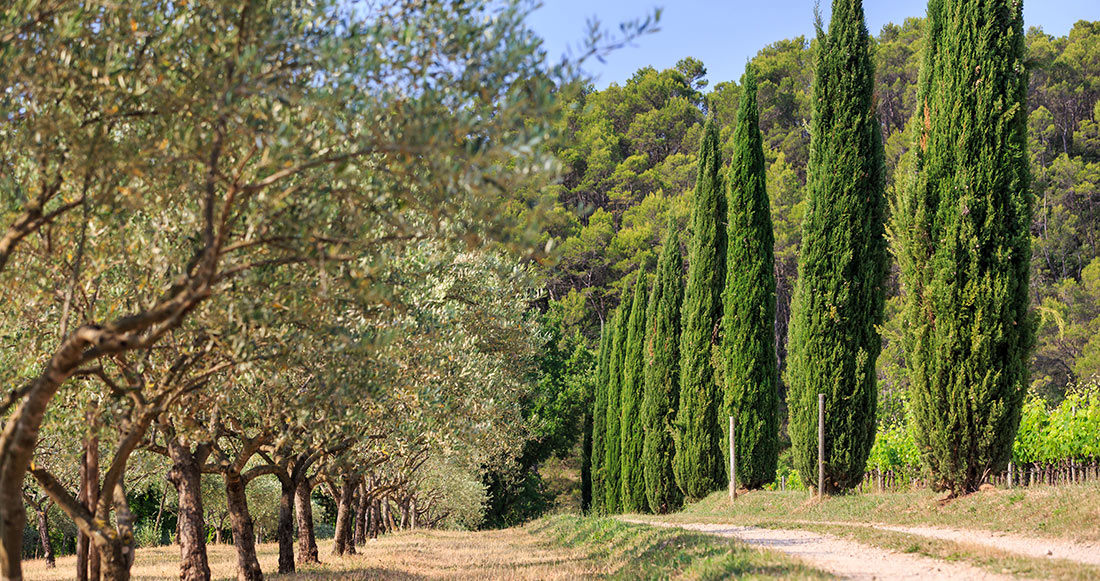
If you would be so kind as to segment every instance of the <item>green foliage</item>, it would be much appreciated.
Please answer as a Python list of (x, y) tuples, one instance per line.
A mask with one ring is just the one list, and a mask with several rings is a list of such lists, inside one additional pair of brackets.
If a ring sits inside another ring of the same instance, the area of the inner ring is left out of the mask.
[(615, 311), (612, 326), (612, 334), (608, 369), (607, 398), (604, 445), (605, 449), (604, 470), (604, 512), (615, 513), (621, 511), (621, 395), (628, 330), (630, 303), (624, 300)]
[(579, 428), (581, 432), (581, 510), (587, 512), (592, 506), (592, 484), (591, 465), (594, 398), (598, 371), (598, 353), (589, 348), (586, 339), (576, 330), (570, 341), (573, 348), (572, 354), (566, 364), (566, 380), (571, 392), (582, 395), (582, 419)]
[[(728, 177), (728, 248), (722, 324), (722, 354), (725, 374), (723, 416), (735, 416), (739, 483), (749, 488), (758, 488), (774, 480), (779, 446), (778, 396), (777, 385), (778, 375), (774, 341), (775, 307), (774, 241), (756, 100), (757, 84), (751, 64), (745, 74), (735, 134), (735, 149)], [(722, 438), (723, 456), (729, 455), (728, 438)]]
[(641, 420), (644, 436), (642, 459), (646, 496), (649, 510), (656, 513), (665, 513), (678, 509), (682, 501), (682, 494), (676, 485), (673, 470), (675, 421), (679, 399), (679, 350), (683, 293), (683, 262), (680, 245), (680, 238), (674, 224), (670, 219), (665, 235), (665, 240), (657, 269), (657, 278), (650, 298), (646, 316), (645, 381)]
[(647, 294), (648, 280), (644, 270), (639, 270), (636, 277), (627, 328), (627, 336), (622, 375), (620, 406), (620, 480), (622, 508), (624, 512), (645, 512), (648, 508), (645, 488), (642, 458), (644, 435), (641, 419), (645, 382), (646, 311), (648, 306)]
[(1072, 392), (1053, 410), (1037, 397), (1029, 397), (1023, 407), (1020, 426), (1013, 444), (1013, 459), (1017, 462), (1027, 462), (1054, 465), (1063, 463), (1069, 460), (1084, 461), (1094, 461), (1100, 457), (1100, 385), (1094, 382)]
[(1057, 404), (1063, 395), (1065, 387), (1100, 375), (1100, 257), (1094, 259), (1082, 270), (1079, 280), (1069, 276), (1045, 288), (1045, 295), (1036, 309), (1039, 317), (1036, 340), (1035, 361), (1037, 369), (1032, 383), (1034, 392)]
[(606, 450), (606, 427), (608, 396), (609, 366), (614, 324), (610, 321), (601, 327), (594, 398), (592, 412), (593, 417), (592, 432), (591, 463), (591, 506), (598, 511), (603, 507), (605, 484), (605, 471), (604, 466)]
[(726, 234), (723, 224), (727, 212), (726, 197), (720, 172), (721, 163), (717, 126), (713, 117), (707, 120), (700, 157), (692, 210), (692, 238), (689, 251), (687, 280), (682, 311), (682, 323), (679, 403), (676, 422), (678, 435), (674, 464), (677, 484), (686, 497), (698, 500), (724, 484), (724, 472), (720, 442), (722, 431), (718, 416), (721, 397), (715, 382), (715, 373), (712, 362), (712, 347), (721, 321), (722, 291), (725, 282)]
[[(1100, 384), (1093, 382), (1073, 389), (1058, 406), (1050, 407), (1041, 398), (1034, 395), (1028, 397), (1022, 408), (1020, 424), (1013, 441), (1013, 461), (1018, 464), (1029, 463), (1050, 466), (1063, 465), (1069, 461), (1091, 462), (1100, 457)], [(879, 428), (868, 462), (868, 467), (883, 471), (901, 472), (915, 475), (923, 469), (920, 451), (914, 437), (915, 430), (904, 424)]]
[(876, 434), (875, 441), (868, 458), (867, 467), (881, 471), (914, 471), (920, 468), (920, 454), (913, 437), (913, 433), (905, 424), (898, 424), (880, 428)]
[[(589, 395), (592, 390), (592, 376), (595, 370), (595, 358), (582, 336), (563, 337), (561, 329), (562, 308), (554, 304), (549, 312), (540, 319), (544, 342), (539, 350), (535, 387), (520, 401), (523, 420), (529, 431), (518, 456), (501, 470), (490, 471), (485, 478), (488, 484), (488, 498), (485, 519), (486, 526), (495, 527), (511, 526), (539, 516), (551, 506), (553, 499), (536, 468), (552, 456), (563, 457), (573, 450), (585, 427), (584, 418), (593, 405)], [(471, 521), (468, 514), (462, 518), (462, 526), (468, 526)], [(462, 465), (450, 467), (452, 472), (460, 472)]]
[(906, 293), (906, 350), (917, 443), (932, 474), (931, 486), (960, 495), (977, 489), (988, 473), (1000, 471), (1008, 462), (1028, 382), (1028, 358), (1034, 332), (1029, 308), (1030, 229), (1033, 203), (1029, 190), (1026, 95), (1028, 84), (1021, 3), (998, 0), (979, 5), (956, 0), (931, 3), (919, 89), (914, 150), (916, 174), (898, 190), (893, 230), (902, 283)]
[(792, 311), (787, 376), (789, 387), (789, 429), (797, 467), (804, 483), (817, 485), (817, 394), (825, 394), (825, 491), (832, 493), (859, 485), (874, 437), (876, 398), (875, 362), (882, 346), (876, 326), (882, 323), (887, 255), (883, 221), (885, 207), (883, 150), (880, 129), (874, 110), (874, 64), (860, 0), (835, 0), (828, 32), (819, 31), (808, 185), (808, 201)]
[[(788, 447), (778, 455), (776, 474), (775, 480), (765, 485), (763, 489), (770, 490), (807, 490), (806, 485), (802, 482), (798, 472), (794, 465), (794, 457), (792, 448)], [(785, 483), (785, 487), (781, 487), (781, 479)]]

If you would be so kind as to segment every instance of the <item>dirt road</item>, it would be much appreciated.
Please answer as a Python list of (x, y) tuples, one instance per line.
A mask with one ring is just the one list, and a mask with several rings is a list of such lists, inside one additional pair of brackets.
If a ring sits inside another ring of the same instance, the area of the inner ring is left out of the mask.
[(661, 526), (673, 526), (737, 538), (750, 545), (780, 551), (800, 558), (811, 565), (844, 578), (869, 581), (879, 579), (916, 580), (955, 580), (962, 579), (987, 581), (1015, 579), (1011, 576), (995, 574), (965, 563), (940, 561), (933, 558), (887, 550), (841, 539), (828, 535), (799, 530), (778, 530), (726, 524), (673, 524), (633, 520), (628, 522)]
[(961, 543), (973, 544), (1035, 558), (1061, 559), (1092, 566), (1100, 566), (1100, 545), (1042, 538), (1025, 537), (1008, 533), (977, 530), (968, 530), (926, 526), (915, 526), (911, 527), (880, 524), (866, 524), (846, 522), (806, 521), (796, 521), (802, 524), (810, 524), (865, 527)]

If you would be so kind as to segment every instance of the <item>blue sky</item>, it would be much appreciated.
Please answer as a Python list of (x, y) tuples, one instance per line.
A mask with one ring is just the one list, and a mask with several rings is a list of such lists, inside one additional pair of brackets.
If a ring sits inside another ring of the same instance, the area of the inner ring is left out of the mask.
[[(612, 82), (623, 83), (638, 69), (649, 64), (660, 70), (670, 67), (685, 56), (694, 56), (706, 65), (711, 86), (720, 81), (739, 80), (746, 62), (764, 46), (780, 39), (813, 35), (813, 0), (672, 0), (654, 2), (634, 0), (544, 0), (544, 6), (530, 15), (529, 24), (545, 41), (549, 56), (553, 59), (577, 47), (583, 37), (586, 18), (597, 17), (605, 27), (616, 29), (620, 22), (642, 16), (656, 6), (663, 6), (659, 32), (642, 37), (630, 46), (611, 54), (603, 64), (592, 58), (584, 68), (596, 78), (596, 87), (603, 88)], [(1039, 26), (1049, 34), (1065, 35), (1077, 20), (1100, 20), (1100, 0), (1024, 0), (1025, 26)], [(885, 23), (900, 23), (908, 16), (924, 16), (927, 0), (864, 0), (864, 6), (869, 30), (876, 35)], [(830, 1), (822, 0), (821, 4), (826, 18)]]

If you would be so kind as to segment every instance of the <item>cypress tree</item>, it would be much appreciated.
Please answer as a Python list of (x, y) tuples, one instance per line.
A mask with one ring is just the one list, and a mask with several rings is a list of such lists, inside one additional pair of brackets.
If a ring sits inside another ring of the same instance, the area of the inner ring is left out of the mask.
[(807, 191), (807, 205), (790, 326), (788, 381), (789, 428), (795, 463), (804, 482), (817, 485), (817, 394), (825, 394), (825, 491), (830, 493), (855, 487), (861, 481), (875, 432), (876, 388), (875, 363), (882, 344), (875, 326), (882, 322), (887, 255), (884, 233), (884, 169), (882, 141), (874, 106), (874, 64), (860, 0), (834, 0), (827, 34), (819, 27)]
[(658, 513), (665, 513), (678, 509), (683, 499), (675, 483), (672, 466), (674, 452), (673, 427), (678, 403), (679, 381), (679, 349), (683, 292), (683, 275), (679, 236), (670, 218), (657, 270), (657, 278), (648, 304), (646, 320), (646, 360), (644, 393), (641, 417), (644, 434), (642, 458), (646, 497), (650, 511)]
[(607, 398), (608, 369), (610, 357), (610, 343), (612, 324), (606, 323), (601, 325), (601, 332), (597, 365), (597, 373), (592, 414), (591, 484), (591, 504), (593, 509), (598, 510), (603, 506), (605, 484), (603, 465), (605, 458), (605, 438)]
[(621, 501), (624, 512), (646, 511), (648, 507), (645, 491), (641, 459), (644, 436), (640, 416), (643, 395), (645, 366), (644, 353), (646, 326), (647, 293), (646, 274), (641, 267), (637, 274), (627, 327), (627, 338), (623, 369), (623, 381), (621, 389), (620, 419), (621, 459)]
[(626, 347), (628, 317), (630, 304), (625, 298), (616, 310), (613, 325), (608, 369), (607, 398), (604, 444), (605, 449), (604, 472), (604, 511), (613, 514), (621, 511), (621, 469), (620, 458), (621, 448), (620, 419), (621, 387), (623, 383), (623, 366)]
[(682, 312), (680, 399), (677, 418), (678, 437), (674, 465), (677, 484), (686, 497), (698, 499), (723, 486), (725, 477), (720, 443), (722, 432), (718, 417), (721, 397), (716, 386), (712, 361), (712, 347), (721, 320), (722, 292), (725, 280), (726, 232), (723, 222), (726, 217), (726, 200), (720, 173), (720, 155), (718, 129), (712, 115), (706, 122), (699, 158), (699, 166), (693, 201), (692, 220), (693, 236), (690, 247), (687, 280)]
[[(724, 416), (736, 416), (736, 439), (739, 483), (749, 488), (758, 488), (774, 480), (778, 459), (778, 417), (777, 366), (775, 347), (775, 311), (774, 238), (769, 200), (767, 195), (761, 133), (758, 126), (755, 73), (751, 65), (746, 69), (734, 137), (735, 149), (728, 177), (728, 252), (723, 314), (723, 348), (725, 373)], [(728, 456), (728, 438), (722, 438), (723, 450)]]
[(901, 188), (894, 212), (893, 231), (906, 299), (906, 357), (911, 379), (910, 398), (918, 447), (933, 476), (932, 487), (958, 495), (976, 490), (987, 474), (1002, 470), (1010, 458), (1024, 396), (1029, 383), (1027, 363), (1033, 335), (1028, 299), (1032, 202), (1028, 172), (1025, 43), (1020, 0), (934, 0), (929, 3), (924, 58), (919, 82), (913, 153), (917, 172)]

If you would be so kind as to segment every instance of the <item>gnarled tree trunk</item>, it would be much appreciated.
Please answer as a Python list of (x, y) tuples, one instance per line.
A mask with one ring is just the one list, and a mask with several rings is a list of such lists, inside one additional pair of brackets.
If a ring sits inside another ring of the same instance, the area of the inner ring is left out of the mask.
[(369, 521), (369, 534), (372, 539), (378, 537), (381, 522), (380, 507), (380, 501), (376, 498), (372, 500), (368, 515)]
[(37, 518), (37, 525), (39, 534), (39, 538), (47, 568), (54, 568), (56, 564), (53, 550), (49, 538), (49, 530), (47, 506), (44, 502), (43, 505), (36, 508)]
[(361, 545), (365, 542), (367, 514), (369, 506), (369, 497), (367, 483), (361, 483), (359, 496), (355, 516), (354, 539), (353, 541), (355, 545)]
[(394, 520), (390, 505), (389, 498), (382, 499), (382, 512), (385, 530), (388, 532), (392, 532), (398, 529)]
[[(87, 420), (92, 432), (85, 440), (84, 453), (81, 458), (80, 475), (80, 500), (89, 512), (95, 513), (99, 495), (99, 454), (98, 437), (94, 435), (94, 410), (87, 413)], [(77, 573), (76, 577), (78, 581), (98, 581), (100, 577), (100, 559), (98, 550), (92, 543), (90, 537), (82, 531), (78, 531), (77, 560)]]
[(303, 478), (297, 485), (295, 489), (295, 504), (298, 529), (298, 563), (319, 563), (319, 556), (314, 532), (311, 499), (311, 487), (308, 478)]
[(180, 581), (209, 581), (211, 576), (206, 547), (206, 529), (204, 520), (202, 503), (200, 461), (190, 449), (175, 438), (170, 438), (167, 447), (173, 465), (167, 479), (176, 487), (179, 499), (179, 509), (177, 529), (177, 539), (180, 549)]
[[(131, 568), (135, 555), (135, 546), (133, 532), (133, 524), (136, 518), (129, 509), (122, 483), (117, 483), (113, 489), (113, 500), (116, 525), (114, 535), (108, 535), (109, 529), (97, 531), (94, 536), (98, 551), (100, 568), (104, 579), (111, 581), (129, 581)], [(96, 520), (105, 523), (109, 518), (108, 502), (102, 502), (97, 507)]]
[(98, 545), (98, 551), (103, 577), (106, 581), (129, 581), (130, 577), (130, 562), (125, 553), (124, 544), (117, 542), (103, 543)]
[(338, 505), (333, 554), (337, 555), (356, 554), (353, 539), (354, 498), (359, 478), (354, 476), (344, 476), (338, 494)]
[(253, 522), (249, 513), (245, 493), (245, 483), (240, 473), (231, 470), (223, 473), (225, 484), (231, 526), (238, 562), (237, 577), (239, 581), (262, 581), (263, 577), (257, 558)]
[(279, 574), (295, 572), (294, 547), (294, 536), (293, 532), (294, 524), (294, 507), (296, 487), (292, 479), (285, 475), (279, 475), (280, 489), (280, 501), (277, 537), (279, 549), (278, 570)]

